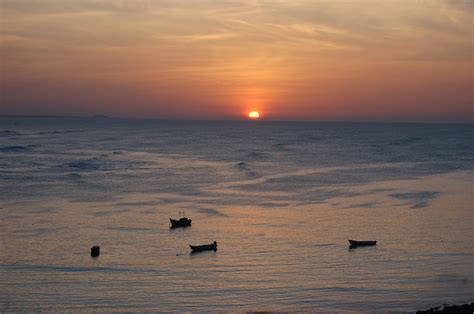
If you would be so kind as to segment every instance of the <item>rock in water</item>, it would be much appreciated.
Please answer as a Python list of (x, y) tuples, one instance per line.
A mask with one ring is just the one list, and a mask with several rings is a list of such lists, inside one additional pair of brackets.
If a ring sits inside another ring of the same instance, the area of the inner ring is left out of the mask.
[(95, 258), (99, 256), (100, 254), (100, 246), (93, 246), (91, 249), (91, 257), (94, 257)]

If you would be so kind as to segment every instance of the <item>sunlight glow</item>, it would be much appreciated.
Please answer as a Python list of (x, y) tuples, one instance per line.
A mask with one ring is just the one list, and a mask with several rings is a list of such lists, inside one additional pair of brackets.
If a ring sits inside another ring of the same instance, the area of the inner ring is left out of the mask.
[(248, 115), (249, 118), (252, 119), (259, 119), (260, 115), (257, 111), (251, 111)]

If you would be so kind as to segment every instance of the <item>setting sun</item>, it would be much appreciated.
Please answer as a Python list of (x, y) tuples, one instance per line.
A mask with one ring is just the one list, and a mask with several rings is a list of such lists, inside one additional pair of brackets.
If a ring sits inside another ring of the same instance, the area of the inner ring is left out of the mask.
[(260, 115), (258, 112), (254, 111), (253, 111), (249, 113), (248, 116), (251, 119), (257, 119), (261, 116)]

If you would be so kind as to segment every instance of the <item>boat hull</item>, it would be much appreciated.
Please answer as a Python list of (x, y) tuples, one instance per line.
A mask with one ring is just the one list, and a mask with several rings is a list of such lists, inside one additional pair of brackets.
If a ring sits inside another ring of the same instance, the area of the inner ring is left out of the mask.
[(377, 241), (364, 241), (348, 240), (350, 245), (350, 246), (354, 247), (363, 246), (372, 246), (376, 245)]
[(172, 219), (170, 217), (171, 228), (186, 227), (192, 226), (191, 225), (192, 220), (187, 218), (182, 218), (178, 220)]
[(192, 252), (196, 252), (211, 251), (216, 251), (217, 249), (217, 244), (211, 244), (207, 245), (202, 245), (196, 246), (190, 245)]

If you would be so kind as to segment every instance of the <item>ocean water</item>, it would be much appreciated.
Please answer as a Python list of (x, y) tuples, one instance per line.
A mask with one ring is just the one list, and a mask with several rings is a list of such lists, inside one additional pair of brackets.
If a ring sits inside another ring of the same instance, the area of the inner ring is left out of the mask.
[[(445, 303), (474, 302), (474, 279), (472, 195), (474, 161), (472, 125), (429, 124), (190, 121), (133, 120), (105, 118), (0, 118), (0, 311), (206, 311), (411, 311)], [(169, 230), (169, 218), (185, 215), (193, 219), (192, 228)], [(190, 254), (189, 244), (211, 243), (218, 242), (218, 251)], [(349, 249), (347, 239), (378, 240), (377, 246)], [(101, 256), (95, 260), (89, 256), (92, 245), (101, 245)]]

